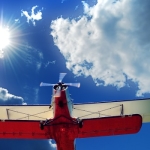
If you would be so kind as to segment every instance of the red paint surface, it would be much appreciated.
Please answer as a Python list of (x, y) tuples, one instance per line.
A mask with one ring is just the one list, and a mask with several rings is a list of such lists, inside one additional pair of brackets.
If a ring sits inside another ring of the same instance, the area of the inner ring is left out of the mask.
[[(102, 118), (88, 119), (84, 119), (83, 122), (83, 127), (81, 128), (80, 129), (76, 119), (70, 117), (69, 110), (68, 110), (66, 97), (64, 91), (61, 92), (61, 97), (56, 97), (55, 100), (55, 104), (54, 102), (55, 107), (54, 118), (50, 120), (50, 123), (45, 126), (43, 131), (40, 128), (40, 121), (31, 121), (23, 120), (25, 121), (16, 120), (12, 120), (0, 121), (0, 138), (6, 138), (33, 139), (53, 139), (56, 141), (57, 145), (57, 150), (74, 150), (74, 139), (77, 138), (95, 137), (100, 136), (109, 136), (113, 135), (130, 134), (136, 133), (140, 130), (142, 123), (142, 117), (139, 115), (126, 116), (122, 117), (123, 116), (110, 117)], [(61, 105), (60, 103), (61, 100)]]
[(118, 135), (125, 134), (132, 134), (136, 133), (140, 130), (142, 123), (142, 117), (139, 115), (133, 115), (131, 116), (127, 116), (121, 117), (123, 116), (109, 117), (105, 118), (87, 119), (83, 120), (83, 128), (80, 128), (79, 131), (78, 137), (81, 138), (91, 137), (104, 136)]
[(55, 110), (54, 113), (54, 118), (56, 118), (62, 115), (66, 115), (64, 116), (71, 118), (68, 108), (67, 102), (66, 95), (65, 91), (61, 91), (61, 96), (59, 97), (55, 97), (54, 103), (55, 107), (54, 105)]

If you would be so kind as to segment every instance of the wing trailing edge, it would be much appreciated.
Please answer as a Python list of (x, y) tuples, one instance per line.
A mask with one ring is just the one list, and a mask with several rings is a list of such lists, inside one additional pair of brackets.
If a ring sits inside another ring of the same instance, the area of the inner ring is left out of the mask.
[(107, 117), (101, 118), (87, 119), (83, 119), (83, 127), (78, 129), (80, 130), (79, 131), (78, 138), (97, 137), (100, 136), (108, 136), (117, 135), (128, 134), (132, 134), (137, 133), (140, 129), (142, 125), (142, 117), (140, 115), (136, 114), (135, 115), (129, 116), (125, 116)]

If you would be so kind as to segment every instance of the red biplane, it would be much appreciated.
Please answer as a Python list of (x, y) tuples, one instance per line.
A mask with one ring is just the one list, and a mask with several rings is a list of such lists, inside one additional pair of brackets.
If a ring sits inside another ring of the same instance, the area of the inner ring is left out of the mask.
[(67, 87), (72, 86), (78, 87), (81, 85), (78, 83), (63, 83), (62, 80), (66, 74), (61, 72), (58, 84), (53, 84), (41, 83), (40, 86), (53, 86), (53, 93), (52, 98), (51, 105), (1, 105), (0, 108), (0, 138), (21, 139), (55, 139), (57, 146), (57, 150), (75, 150), (75, 144), (74, 142), (75, 138), (85, 138), (92, 137), (107, 136), (127, 134), (133, 134), (138, 132), (142, 126), (142, 122), (150, 122), (150, 99), (127, 101), (101, 102), (97, 103), (77, 104), (73, 104)]

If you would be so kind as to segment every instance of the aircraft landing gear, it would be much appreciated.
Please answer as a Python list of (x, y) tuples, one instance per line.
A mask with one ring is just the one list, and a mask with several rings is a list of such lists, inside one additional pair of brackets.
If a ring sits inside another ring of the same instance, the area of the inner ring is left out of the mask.
[(44, 125), (42, 120), (39, 125), (41, 130), (43, 130), (44, 129)]
[(77, 117), (77, 121), (80, 129), (81, 128), (83, 127), (83, 121), (78, 118)]
[(79, 123), (79, 128), (82, 128), (83, 126), (83, 121), (81, 119)]
[(44, 121), (40, 121), (40, 124), (39, 125), (41, 130), (44, 130), (44, 126), (45, 126), (49, 125), (50, 121), (51, 120), (47, 119)]

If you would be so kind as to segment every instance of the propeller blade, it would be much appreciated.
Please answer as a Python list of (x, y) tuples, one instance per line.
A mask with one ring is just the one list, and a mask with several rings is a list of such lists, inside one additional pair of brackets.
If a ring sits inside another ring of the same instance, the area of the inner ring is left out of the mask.
[(61, 87), (59, 86), (55, 94), (54, 93), (54, 97), (60, 97), (61, 95)]
[(80, 87), (80, 83), (65, 83), (65, 85), (70, 86), (78, 87), (79, 88)]
[(55, 84), (44, 83), (42, 82), (41, 81), (40, 86), (54, 86)]
[(59, 78), (59, 82), (62, 82), (63, 78), (65, 77), (66, 73), (60, 73)]

